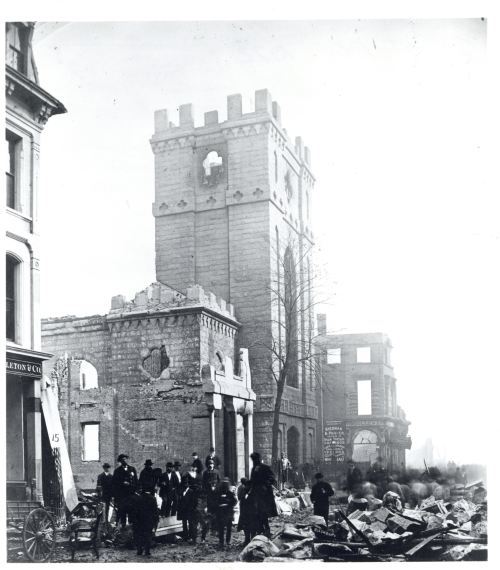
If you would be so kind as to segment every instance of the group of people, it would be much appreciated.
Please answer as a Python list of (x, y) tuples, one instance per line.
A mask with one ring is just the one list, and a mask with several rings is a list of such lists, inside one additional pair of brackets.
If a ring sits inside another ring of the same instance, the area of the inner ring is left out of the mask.
[(378, 456), (364, 476), (358, 466), (352, 460), (348, 462), (345, 487), (349, 494), (348, 511), (368, 509), (372, 503), (380, 502), (400, 510), (407, 504), (412, 509), (431, 495), (438, 499), (448, 500), (454, 491), (465, 485), (467, 481), (467, 476), (463, 468), (457, 468), (455, 472), (443, 473), (436, 467), (426, 468), (424, 472), (411, 472), (404, 469), (398, 472), (388, 471), (382, 458)]
[(182, 522), (184, 539), (193, 543), (197, 542), (199, 529), (201, 533), (201, 542), (205, 541), (209, 530), (217, 530), (220, 549), (230, 544), (235, 507), (239, 500), (240, 510), (238, 530), (244, 532), (246, 544), (257, 534), (270, 535), (268, 518), (277, 515), (273, 488), (276, 484), (272, 470), (262, 462), (260, 454), (255, 452), (250, 455), (253, 465), (249, 479), (242, 478), (236, 490), (228, 477), (221, 477), (219, 470), (221, 462), (212, 446), (203, 464), (196, 451), (192, 455), (192, 463), (182, 474), (180, 461), (166, 463), (166, 471), (153, 467), (153, 460), (147, 459), (139, 475), (134, 467), (128, 464), (129, 457), (125, 454), (120, 454), (117, 459), (119, 465), (111, 475), (109, 463), (103, 463), (103, 472), (98, 476), (97, 489), (104, 506), (104, 518), (108, 522), (111, 503), (115, 506), (117, 526), (125, 527), (127, 520), (133, 525), (134, 535), (138, 555), (150, 555), (152, 536), (161, 516), (166, 517), (176, 516)]

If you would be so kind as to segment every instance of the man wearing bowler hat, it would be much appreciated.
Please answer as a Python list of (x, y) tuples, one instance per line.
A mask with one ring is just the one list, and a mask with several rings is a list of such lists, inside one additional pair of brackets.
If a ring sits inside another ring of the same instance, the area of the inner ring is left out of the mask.
[(124, 454), (120, 454), (117, 459), (120, 464), (115, 470), (113, 474), (112, 485), (113, 494), (117, 510), (117, 523), (125, 527), (127, 517), (129, 499), (134, 495), (138, 485), (138, 479), (136, 469), (127, 463), (128, 455)]
[(173, 489), (172, 498), (173, 501), (171, 509), (171, 516), (177, 515), (179, 503), (182, 490), (182, 475), (180, 471), (181, 463), (178, 461), (174, 461), (174, 470), (172, 474), (172, 485)]
[(221, 465), (221, 461), (219, 457), (217, 456), (215, 452), (215, 447), (211, 446), (208, 454), (205, 460), (205, 465), (208, 470), (209, 465), (209, 461), (213, 461), (215, 470), (219, 470)]
[(167, 462), (166, 466), (166, 470), (161, 476), (159, 482), (159, 488), (160, 486), (159, 494), (162, 500), (161, 510), (160, 514), (164, 517), (168, 517), (171, 516), (176, 490), (174, 477), (173, 468), (174, 466), (172, 462)]
[(197, 473), (201, 475), (203, 471), (203, 465), (201, 460), (198, 456), (197, 452), (193, 452), (192, 457), (193, 460), (191, 466), (195, 468), (196, 468)]
[(144, 467), (140, 474), (139, 479), (139, 484), (141, 491), (148, 491), (155, 492), (158, 479), (154, 469), (153, 468), (153, 462), (151, 459), (147, 459), (144, 464)]

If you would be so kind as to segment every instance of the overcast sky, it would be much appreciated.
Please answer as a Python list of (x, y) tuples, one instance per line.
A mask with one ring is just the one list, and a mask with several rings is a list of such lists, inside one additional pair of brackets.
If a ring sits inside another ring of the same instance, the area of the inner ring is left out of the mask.
[(496, 331), (493, 325), (499, 281), (500, 238), (493, 186), (488, 177), (485, 152), (487, 116), (485, 100), (486, 21), (478, 20), (442, 20), (150, 23), (82, 23), (40, 26), (35, 35), (35, 54), (41, 85), (65, 104), (69, 114), (50, 119), (43, 136), (41, 161), (42, 281), (42, 312), (44, 316), (106, 314), (112, 296), (121, 293), (130, 298), (154, 280), (154, 220), (150, 210), (154, 197), (153, 155), (150, 148), (154, 109), (167, 108), (176, 123), (178, 105), (193, 102), (198, 126), (205, 112), (218, 109), (220, 121), (226, 118), (226, 95), (242, 93), (245, 113), (252, 110), (254, 90), (267, 87), (282, 108), (282, 122), (293, 138), (299, 134), (310, 148), (316, 181), (313, 214), (318, 256), (333, 303), (326, 308), (330, 331), (382, 331), (391, 335), (400, 404), (406, 410), (415, 447), (431, 436), (440, 453), (459, 462), (484, 461), (487, 447), (484, 398), (493, 379)]

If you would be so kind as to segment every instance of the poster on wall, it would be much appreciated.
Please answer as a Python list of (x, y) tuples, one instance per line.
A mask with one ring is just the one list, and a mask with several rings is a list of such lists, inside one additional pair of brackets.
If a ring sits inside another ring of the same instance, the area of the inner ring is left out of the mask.
[(345, 459), (345, 443), (346, 439), (344, 421), (325, 421), (324, 432), (324, 460), (328, 463), (344, 463)]

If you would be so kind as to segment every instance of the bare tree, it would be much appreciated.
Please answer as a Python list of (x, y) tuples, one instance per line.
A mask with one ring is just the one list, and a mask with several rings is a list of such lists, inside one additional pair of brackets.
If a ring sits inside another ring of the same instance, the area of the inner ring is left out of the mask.
[(270, 292), (273, 304), (271, 333), (259, 344), (269, 351), (270, 356), (269, 363), (270, 371), (275, 383), (272, 431), (272, 464), (278, 459), (279, 447), (280, 413), (286, 385), (299, 387), (299, 377), (302, 377), (303, 395), (306, 389), (305, 384), (308, 378), (315, 383), (318, 372), (318, 359), (314, 349), (314, 306), (320, 302), (315, 297), (314, 279), (311, 255), (312, 246), (299, 241), (290, 236), (285, 243), (274, 248), (274, 261), (276, 265), (270, 285)]

